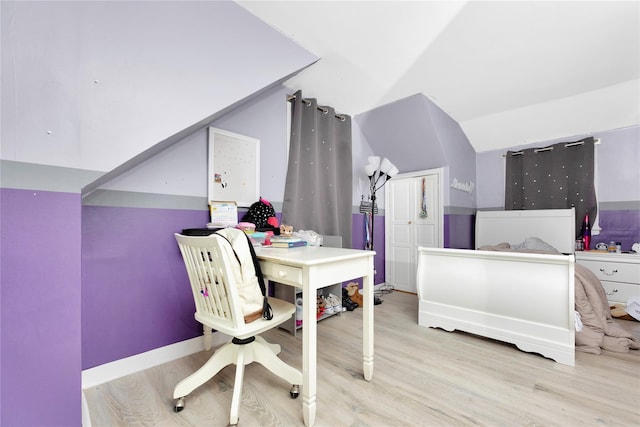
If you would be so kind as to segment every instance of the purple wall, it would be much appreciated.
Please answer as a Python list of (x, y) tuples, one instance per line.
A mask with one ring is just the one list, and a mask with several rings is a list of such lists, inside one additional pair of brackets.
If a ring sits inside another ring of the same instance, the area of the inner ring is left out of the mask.
[(0, 189), (0, 222), (1, 248), (0, 268), (2, 275), (0, 322), (2, 358), (0, 368), (2, 378), (0, 426), (70, 426), (79, 424), (81, 409), (81, 368), (80, 229), (81, 199), (79, 194), (26, 190)]
[[(375, 277), (374, 284), (379, 284), (385, 282), (385, 232), (384, 215), (374, 216), (374, 249), (376, 253), (374, 260)], [(352, 248), (357, 249), (364, 249), (365, 234), (364, 227), (364, 214), (352, 214)]]
[(444, 215), (444, 248), (469, 249), (474, 249), (475, 229), (475, 215), (446, 214), (448, 215)]
[(194, 337), (200, 333), (201, 329), (193, 318), (194, 306), (192, 297), (188, 290), (186, 272), (173, 233), (180, 232), (183, 228), (202, 227), (208, 222), (208, 212), (187, 210), (84, 206), (83, 210), (82, 237), (82, 370)]
[(640, 242), (640, 210), (606, 210), (599, 213), (599, 222), (602, 232), (598, 235), (592, 236), (592, 250), (598, 242), (603, 242), (607, 243), (611, 241), (622, 242), (622, 251), (629, 251), (633, 243)]

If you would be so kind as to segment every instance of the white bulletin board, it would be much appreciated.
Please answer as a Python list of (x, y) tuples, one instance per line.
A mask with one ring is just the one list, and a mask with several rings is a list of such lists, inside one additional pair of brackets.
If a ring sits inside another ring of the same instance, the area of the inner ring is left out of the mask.
[(260, 157), (260, 140), (222, 130), (214, 127), (209, 127), (208, 146), (208, 201), (235, 201), (239, 207), (248, 207), (259, 199)]

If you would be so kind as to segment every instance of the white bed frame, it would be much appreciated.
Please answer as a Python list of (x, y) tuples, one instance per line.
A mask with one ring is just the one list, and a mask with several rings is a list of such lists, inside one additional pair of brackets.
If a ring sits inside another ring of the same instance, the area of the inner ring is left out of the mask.
[(539, 237), (566, 255), (557, 255), (471, 250), (418, 248), (417, 288), (419, 300), (419, 326), (438, 327), (448, 331), (459, 330), (514, 344), (523, 351), (535, 352), (563, 364), (575, 366), (574, 337), (574, 270), (575, 214), (573, 209), (527, 211), (478, 211), (476, 217), (476, 247), (501, 243), (520, 244), (528, 237)]

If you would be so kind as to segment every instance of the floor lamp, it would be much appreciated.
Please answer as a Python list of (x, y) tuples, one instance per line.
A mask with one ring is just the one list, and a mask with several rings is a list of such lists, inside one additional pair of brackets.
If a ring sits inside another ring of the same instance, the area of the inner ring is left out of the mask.
[(388, 180), (397, 175), (399, 171), (397, 167), (393, 165), (391, 161), (386, 158), (381, 160), (379, 156), (368, 156), (368, 164), (364, 167), (365, 173), (368, 177), (370, 182), (371, 216), (371, 225), (369, 235), (370, 243), (367, 249), (374, 250), (374, 216), (376, 205), (376, 192), (384, 186)]

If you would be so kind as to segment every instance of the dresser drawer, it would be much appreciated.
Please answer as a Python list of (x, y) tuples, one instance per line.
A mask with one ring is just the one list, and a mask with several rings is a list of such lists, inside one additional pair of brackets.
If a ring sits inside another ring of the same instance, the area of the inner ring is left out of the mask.
[(273, 281), (277, 282), (300, 285), (302, 282), (302, 270), (301, 268), (271, 263), (261, 263), (261, 268), (264, 276)]
[(618, 302), (626, 304), (632, 297), (636, 297), (640, 298), (640, 285), (606, 281), (601, 281), (607, 295), (608, 301), (613, 302)]
[(640, 285), (640, 264), (634, 263), (609, 262), (586, 260), (580, 260), (579, 263), (590, 269), (601, 281), (616, 282), (621, 282)]

